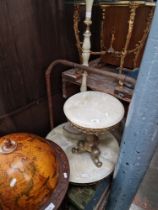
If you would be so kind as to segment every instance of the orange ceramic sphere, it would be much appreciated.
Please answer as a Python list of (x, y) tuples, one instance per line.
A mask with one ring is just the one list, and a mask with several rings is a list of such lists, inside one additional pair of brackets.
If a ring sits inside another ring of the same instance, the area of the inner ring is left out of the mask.
[(45, 140), (40, 137), (31, 134), (23, 133), (17, 133), (4, 136), (5, 137), (0, 138), (0, 210), (35, 210), (40, 209), (43, 204), (48, 200), (51, 194), (56, 186), (58, 178), (56, 157), (51, 146)]

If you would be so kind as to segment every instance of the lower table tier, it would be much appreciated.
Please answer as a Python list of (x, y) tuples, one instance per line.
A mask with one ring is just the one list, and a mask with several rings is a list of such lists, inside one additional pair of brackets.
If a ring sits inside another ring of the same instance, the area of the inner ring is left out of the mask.
[[(70, 182), (80, 184), (93, 183), (103, 179), (108, 176), (113, 172), (114, 168), (116, 162), (118, 157), (119, 149), (118, 143), (115, 137), (108, 131), (103, 135), (99, 136), (100, 143), (99, 144), (99, 148), (101, 152), (100, 159), (103, 162), (102, 167), (98, 168), (94, 165), (93, 161), (92, 161), (89, 153), (73, 154), (72, 152), (72, 148), (76, 145), (79, 138), (75, 138), (75, 134), (72, 135), (66, 131), (64, 129), (65, 124), (62, 124), (52, 130), (47, 136), (46, 138), (53, 141), (61, 147), (65, 152), (68, 158), (70, 166)], [(82, 139), (82, 134), (81, 137)]]

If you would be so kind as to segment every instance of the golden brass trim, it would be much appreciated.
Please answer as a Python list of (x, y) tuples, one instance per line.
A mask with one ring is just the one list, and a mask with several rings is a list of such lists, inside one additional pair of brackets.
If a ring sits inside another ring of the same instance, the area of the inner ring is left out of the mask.
[[(107, 53), (111, 53), (111, 55), (118, 57), (120, 57), (120, 73), (122, 73), (122, 71), (124, 64), (125, 57), (129, 54), (133, 53), (135, 54), (134, 61), (134, 68), (137, 68), (136, 63), (139, 56), (140, 52), (143, 47), (149, 31), (152, 18), (154, 10), (155, 3), (151, 2), (147, 2), (133, 1), (132, 2), (128, 1), (122, 1), (118, 2), (107, 2), (103, 4), (99, 3), (101, 10), (102, 15), (101, 22), (100, 45), (101, 52), (91, 52), (91, 54), (96, 55), (103, 55)], [(106, 11), (108, 7), (113, 6), (113, 5), (118, 6), (124, 3), (124, 6), (130, 6), (130, 15), (128, 23), (128, 30), (125, 44), (124, 48), (120, 51), (116, 51), (113, 47), (113, 43), (115, 38), (114, 30), (113, 29), (110, 45), (108, 49), (105, 47), (104, 42), (104, 25), (106, 18)], [(137, 7), (144, 5), (150, 6), (148, 5), (153, 6), (153, 7), (147, 19), (147, 23), (141, 40), (136, 44), (134, 49), (132, 49), (128, 50), (128, 46), (131, 38), (136, 12)], [(80, 17), (80, 12), (81, 4), (76, 3), (74, 10), (74, 14), (73, 18), (74, 24), (74, 30), (76, 42), (76, 44), (78, 51), (80, 59), (80, 62), (82, 62), (82, 50), (80, 38), (79, 33), (80, 33), (78, 25)]]
[[(125, 58), (127, 54), (127, 50), (130, 42), (133, 30), (136, 13), (136, 9), (140, 6), (137, 4), (132, 2), (130, 6), (130, 16), (128, 22), (128, 31), (125, 44), (124, 48), (122, 52), (120, 64), (119, 73), (122, 74), (122, 70), (124, 65)], [(120, 82), (118, 83), (122, 85), (122, 81), (118, 81)]]
[(118, 1), (116, 2), (99, 2), (98, 5), (102, 6), (100, 7), (115, 6), (127, 6), (134, 3), (135, 4), (149, 6), (154, 6), (157, 4), (155, 2), (151, 2), (141, 1)]
[(136, 62), (140, 53), (140, 52), (143, 47), (149, 31), (152, 18), (154, 10), (154, 6), (151, 10), (147, 19), (147, 23), (142, 38), (136, 45), (134, 49), (128, 50), (127, 51), (128, 47), (130, 41), (133, 29), (134, 20), (135, 20), (136, 11), (135, 11), (138, 6), (140, 6), (141, 5), (133, 4), (132, 5), (133, 1), (130, 7), (131, 9), (129, 21), (128, 31), (126, 39), (125, 46), (121, 51), (117, 51), (113, 48), (113, 44), (115, 37), (114, 30), (112, 33), (110, 45), (108, 49), (105, 48), (103, 39), (104, 35), (104, 30), (105, 12), (105, 7), (102, 8), (102, 13), (101, 32), (101, 40), (100, 45), (102, 53), (102, 54), (111, 53), (111, 55), (122, 58), (120, 59), (120, 70), (121, 71), (122, 71), (124, 63), (125, 58), (127, 55), (128, 54), (134, 53), (135, 54), (134, 63), (134, 68), (136, 68)]
[(82, 62), (82, 49), (79, 35), (80, 31), (79, 30), (78, 23), (79, 25), (80, 13), (80, 5), (75, 5), (73, 17), (73, 25), (74, 31), (76, 42), (76, 46), (78, 50), (80, 61), (81, 64)]
[(117, 127), (120, 122), (113, 126), (106, 128), (98, 129), (88, 128), (82, 127), (73, 123), (69, 120), (70, 123), (72, 127), (76, 128), (81, 132), (86, 135), (86, 139), (84, 140), (79, 140), (75, 148), (74, 146), (72, 149), (73, 154), (74, 153), (78, 153), (89, 152), (91, 156), (92, 160), (97, 167), (101, 167), (102, 165), (102, 163), (99, 158), (101, 152), (98, 147), (99, 145), (99, 140), (98, 136), (101, 135), (105, 134), (107, 131), (108, 130)]
[(87, 128), (77, 125), (69, 120), (70, 123), (72, 127), (76, 128), (81, 132), (85, 134), (96, 135), (98, 135), (105, 134), (107, 130), (114, 128), (120, 124), (120, 122), (112, 126), (105, 128), (97, 129), (91, 128)]
[(136, 46), (134, 50), (135, 57), (134, 60), (134, 68), (138, 67), (136, 65), (136, 64), (138, 57), (142, 48), (143, 48), (144, 44), (149, 32), (152, 19), (154, 11), (154, 8), (152, 8), (149, 14), (147, 19), (146, 28), (144, 30), (142, 38), (138, 43), (137, 45), (136, 43)]
[[(131, 4), (131, 1), (122, 1), (108, 2), (103, 1), (101, 2), (94, 3), (94, 6), (98, 6), (98, 5), (102, 7), (113, 6), (129, 6), (127, 5)], [(132, 1), (133, 4), (134, 3), (136, 3), (140, 5), (150, 6), (154, 6), (157, 4), (154, 2), (138, 1)], [(85, 2), (74, 2), (75, 5), (78, 5), (85, 6)], [(69, 2), (68, 2), (65, 4), (73, 4)]]

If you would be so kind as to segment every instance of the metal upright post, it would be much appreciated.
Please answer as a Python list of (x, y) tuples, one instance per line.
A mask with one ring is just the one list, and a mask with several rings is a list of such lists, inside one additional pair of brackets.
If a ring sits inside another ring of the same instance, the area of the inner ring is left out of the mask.
[(106, 210), (128, 210), (138, 189), (141, 182), (148, 168), (153, 155), (155, 150), (158, 143), (158, 1), (157, 5), (153, 19), (151, 28), (145, 51), (141, 65), (140, 71), (131, 104), (130, 103), (129, 111), (122, 140), (120, 154), (116, 168), (114, 174), (112, 187), (111, 191), (106, 208)]

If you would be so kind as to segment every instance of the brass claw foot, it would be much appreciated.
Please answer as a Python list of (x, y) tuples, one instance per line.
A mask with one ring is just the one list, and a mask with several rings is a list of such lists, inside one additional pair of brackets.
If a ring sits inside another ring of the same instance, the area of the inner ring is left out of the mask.
[(80, 140), (77, 145), (77, 147), (73, 147), (72, 150), (73, 153), (79, 153), (86, 152), (87, 151), (85, 145), (85, 141), (81, 140)]
[(101, 167), (102, 166), (102, 162), (99, 160), (100, 152), (100, 150), (96, 147), (98, 146), (94, 146), (92, 149), (91, 153), (91, 157), (93, 161), (97, 167)]
[(73, 147), (72, 149), (72, 153), (79, 153), (78, 148), (77, 147)]
[(102, 166), (102, 162), (99, 159), (100, 153), (101, 153), (98, 147), (97, 138), (98, 137), (95, 137), (91, 135), (92, 136), (88, 136), (86, 140), (82, 140), (78, 142), (77, 147), (73, 147), (72, 150), (73, 153), (78, 153), (89, 152), (91, 155), (92, 160), (97, 167), (101, 167)]

